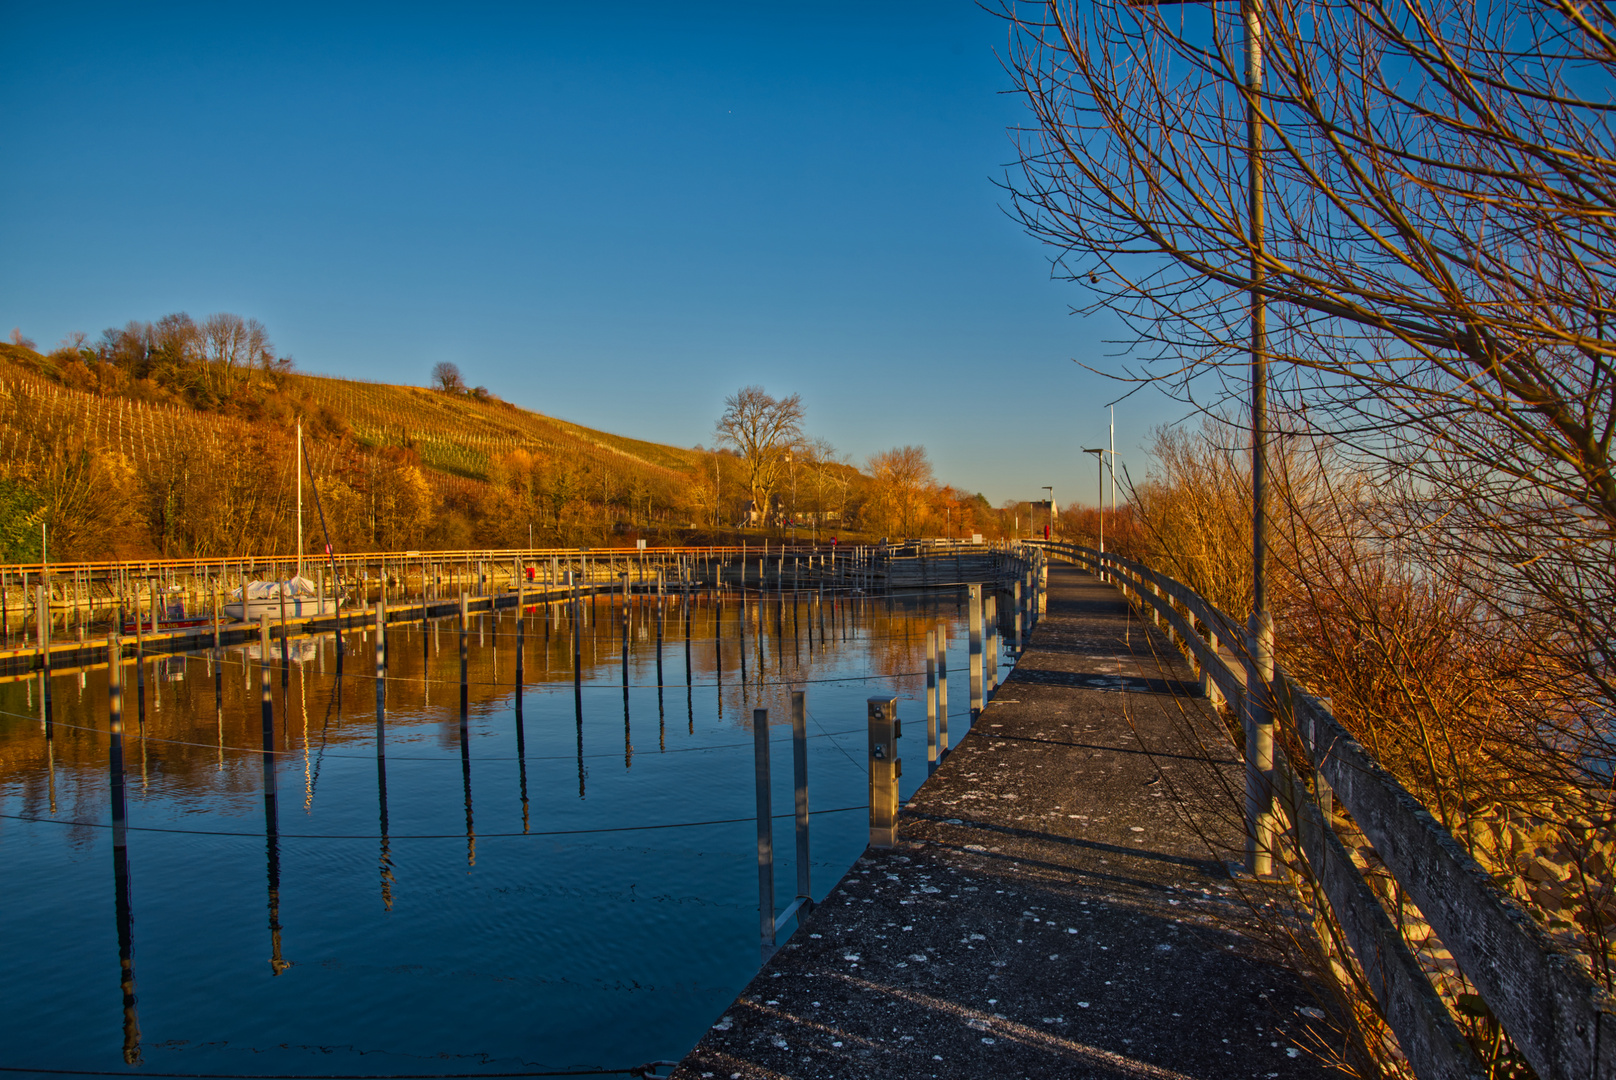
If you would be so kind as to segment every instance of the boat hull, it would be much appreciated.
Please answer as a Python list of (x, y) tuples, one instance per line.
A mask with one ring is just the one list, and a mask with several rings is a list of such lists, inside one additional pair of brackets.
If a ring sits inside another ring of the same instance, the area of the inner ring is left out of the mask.
[[(282, 611), (282, 600), (278, 597), (269, 597), (227, 602), (222, 609), (227, 617), (239, 621), (256, 622), (266, 615), (273, 621), (279, 621)], [(336, 614), (339, 602), (335, 597), (287, 597), (284, 602), (285, 616), (289, 619), (311, 618)]]

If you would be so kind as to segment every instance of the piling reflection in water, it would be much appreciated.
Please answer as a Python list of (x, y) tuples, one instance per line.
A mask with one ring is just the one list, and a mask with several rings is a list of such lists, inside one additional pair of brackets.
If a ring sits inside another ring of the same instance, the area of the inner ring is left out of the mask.
[[(582, 917), (626, 887), (609, 879), (629, 852), (665, 851), (668, 869), (632, 872), (641, 881), (684, 872), (686, 878), (582, 937), (621, 937), (625, 924), (637, 950), (667, 947), (691, 926), (706, 953), (681, 954), (681, 964), (700, 964), (727, 939), (711, 929), (750, 904), (751, 886), (714, 897), (703, 883), (731, 878), (751, 824), (701, 832), (632, 833), (627, 843), (556, 838), (577, 830), (751, 819), (751, 770), (731, 774), (752, 734), (742, 719), (765, 707), (783, 728), (793, 691), (809, 690), (803, 730), (816, 757), (815, 808), (852, 807), (849, 834), (863, 833), (863, 770), (856, 708), (868, 691), (923, 693), (925, 639), (952, 597), (871, 603), (848, 597), (696, 595), (670, 589), (667, 595), (586, 597), (483, 616), (475, 636), (466, 622), (460, 649), (440, 647), (444, 619), (351, 629), (345, 639), (375, 658), (346, 672), (334, 635), (280, 642), (266, 622), (254, 643), (171, 660), (178, 680), (154, 683), (153, 710), (140, 732), (145, 763), (134, 792), (136, 824), (161, 830), (129, 833), (125, 823), (124, 734), (120, 721), (106, 743), (96, 694), (58, 693), (49, 731), (30, 708), (25, 723), (0, 718), (0, 796), (8, 813), (40, 820), (14, 829), (94, 843), (97, 809), (113, 801), (115, 896), (125, 1059), (150, 1065), (157, 1046), (209, 1033), (166, 1031), (143, 1044), (136, 1012), (129, 837), (164, 852), (157, 863), (172, 868), (189, 832), (220, 836), (219, 881), (246, 885), (270, 931), (268, 983), (297, 965), (296, 993), (276, 1008), (294, 1012), (310, 987), (353, 976), (357, 1001), (389, 992), (363, 983), (364, 971), (416, 961), (346, 952), (367, 934), (397, 946), (364, 920), (384, 915), (432, 948), (454, 937), (433, 922), (444, 911), (509, 894), (552, 921)], [(153, 910), (166, 919), (174, 901), (152, 897), (178, 886), (164, 880), (142, 888), (143, 994), (151, 1001)], [(305, 776), (304, 814), (279, 815), (279, 766), (296, 754)], [(542, 923), (510, 939), (549, 965), (589, 951), (551, 942)], [(441, 870), (501, 885), (449, 904), (431, 877)], [(496, 942), (464, 960), (467, 972), (497, 972), (511, 945)], [(578, 892), (562, 868), (597, 863), (608, 877)], [(668, 722), (666, 694), (686, 685), (687, 732)], [(539, 996), (560, 1012), (580, 984), (569, 974)], [(835, 859), (846, 844), (816, 823), (815, 857)], [(465, 926), (493, 926), (528, 917), (471, 908)], [(700, 984), (720, 1008), (738, 985), (726, 974)], [(218, 937), (229, 926), (229, 908), (211, 911), (195, 932)], [(238, 860), (256, 833), (264, 860), (248, 877)], [(251, 917), (252, 966), (262, 976), (262, 917)], [(610, 730), (618, 696), (624, 703), (621, 769)], [(38, 684), (0, 685), (18, 707)], [(165, 1016), (175, 1016), (174, 994), (207, 992), (164, 986)], [(473, 817), (473, 763), (484, 791), (481, 816)], [(59, 797), (72, 826), (44, 823)], [(444, 850), (453, 847), (463, 811), (464, 862)], [(664, 981), (700, 980), (677, 967), (658, 972)], [(684, 666), (664, 653), (683, 631)], [(364, 875), (360, 890), (343, 883), (350, 862)], [(628, 788), (629, 777), (656, 777), (657, 788)], [(18, 848), (0, 834), (0, 858), (16, 859)], [(614, 969), (611, 986), (646, 981)], [(831, 865), (814, 876), (827, 887), (841, 871)], [(645, 729), (654, 703), (658, 724), (654, 745)], [(749, 926), (734, 940), (756, 954)], [(461, 970), (442, 957), (425, 972)], [(30, 888), (50, 890), (47, 874), (30, 877)], [(272, 664), (283, 672), (283, 693), (275, 695)], [(714, 692), (698, 715), (696, 688)], [(262, 829), (249, 823), (261, 799)], [(534, 877), (510, 876), (532, 861)], [(89, 688), (110, 669), (89, 670)]]
[(109, 732), (108, 770), (115, 887), (114, 907), (117, 931), (122, 1002), (123, 1059), (127, 1065), (141, 1064), (140, 1040), (133, 960), (133, 921), (130, 874), (127, 846), (127, 813), (124, 770), (122, 706), (122, 662), (120, 645), (115, 635), (110, 643), (108, 660)]
[[(261, 624), (260, 688), (261, 698), (263, 801), (266, 848), (266, 871), (268, 895), (268, 922), (271, 938), (271, 973), (278, 976), (290, 965), (282, 956), (282, 927), (280, 923), (280, 864), (278, 794), (273, 699), (271, 687), (269, 636), (268, 620), (266, 615)], [(288, 661), (283, 657), (283, 671)]]
[[(870, 675), (923, 683), (924, 639), (938, 602), (928, 600), (926, 612), (869, 612), (857, 598), (749, 598), (673, 595), (662, 601), (682, 623), (688, 734), (697, 729), (696, 689), (707, 688), (718, 717), (735, 716), (754, 702), (786, 709), (785, 684), (814, 678), (821, 651), (861, 633)], [(321, 691), (316, 667), (341, 657), (334, 634), (290, 641), (284, 662), (278, 640), (222, 648), (220, 656), (164, 657), (169, 663), (213, 667), (214, 694), (201, 714), (185, 680), (173, 682), (168, 702), (137, 729), (148, 757), (141, 779), (159, 765), (170, 781), (183, 776), (186, 787), (205, 791), (210, 785), (191, 769), (202, 760), (192, 753), (205, 747), (208, 768), (217, 773), (233, 747), (244, 746), (242, 685), (251, 686), (254, 668), (284, 663), (300, 681), (290, 700), (280, 699), (281, 710), (294, 716), (310, 691), (332, 695), (308, 704), (330, 715), (319, 739), (333, 748), (378, 737), (377, 714), (368, 708), (359, 714), (335, 697), (343, 681), (335, 663)], [(445, 620), (389, 624), (379, 643), (384, 651), (385, 680), (382, 685), (389, 726), (453, 722), (452, 745), (460, 750), (460, 718), (472, 719), (491, 708), (515, 708), (514, 649), (517, 622), (507, 610), (485, 631), (485, 647), (466, 646), (464, 706), (445, 716), (432, 710), (445, 694), (459, 696), (461, 655), (433, 647)], [(663, 690), (667, 691), (666, 618), (655, 597), (635, 596), (615, 620), (613, 648), (591, 668), (580, 640), (591, 626), (590, 609), (607, 604), (604, 598), (581, 597), (574, 612), (571, 604), (530, 605), (527, 620), (549, 628), (552, 617), (562, 631), (546, 637), (534, 632), (525, 649), (542, 653), (542, 663), (529, 656), (522, 669), (524, 722), (531, 718), (532, 693), (542, 694), (572, 676), (574, 733), (585, 736), (590, 713), (584, 691), (607, 673), (616, 696), (622, 697), (624, 640), (627, 644), (629, 689)], [(47, 798), (52, 749), (57, 770), (71, 770), (92, 751), (83, 743), (84, 707), (65, 695), (57, 697), (49, 739), (36, 718), (34, 739), (16, 725), (0, 729), (0, 777), (28, 775), (36, 760), (42, 796)], [(275, 733), (271, 723), (271, 749), (291, 747), (294, 728)], [(274, 715), (273, 675), (270, 699), (255, 695)], [(728, 677), (746, 658), (744, 680)], [(227, 669), (240, 665), (243, 673), (233, 684)], [(768, 659), (765, 678), (758, 670), (758, 656)], [(377, 631), (348, 631), (356, 641)], [(956, 606), (950, 593), (940, 605), (949, 611)], [(96, 667), (89, 677), (104, 678), (105, 667)], [(137, 682), (141, 665), (128, 663)], [(37, 702), (37, 680), (27, 695)], [(504, 671), (495, 653), (505, 650)], [(778, 621), (781, 639), (770, 640)], [(799, 626), (804, 647), (795, 649)], [(163, 742), (177, 737), (184, 747)]]

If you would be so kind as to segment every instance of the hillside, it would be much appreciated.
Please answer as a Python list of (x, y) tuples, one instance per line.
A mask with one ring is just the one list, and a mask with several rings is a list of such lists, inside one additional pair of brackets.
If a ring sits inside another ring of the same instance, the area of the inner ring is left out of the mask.
[[(14, 330), (12, 343), (0, 343), (0, 562), (37, 561), (45, 524), (51, 559), (288, 554), (297, 549), (297, 433), (300, 424), (314, 486), (304, 485), (304, 551), (319, 551), (327, 534), (340, 551), (623, 544), (639, 536), (672, 543), (737, 538), (739, 522), (752, 520), (753, 478), (777, 536), (791, 519), (810, 529), (817, 520), (847, 535), (1000, 534), (1018, 517), (935, 481), (923, 447), (907, 446), (873, 455), (867, 477), (822, 440), (805, 438), (795, 423), (790, 442), (752, 443), (757, 476), (736, 453), (665, 446), (527, 411), (463, 383), (453, 364), (438, 364), (435, 388), (383, 384), (302, 373), (275, 351), (261, 323), (221, 312), (198, 321), (179, 313), (106, 330), (96, 342), (79, 333), (44, 353)], [(734, 399), (714, 402), (714, 420), (736, 404)], [(759, 388), (746, 389), (759, 402), (775, 402)]]
[(425, 466), (467, 478), (486, 479), (493, 463), (517, 450), (555, 452), (587, 456), (605, 453), (645, 468), (689, 474), (702, 455), (697, 452), (601, 432), (531, 412), (492, 398), (484, 400), (468, 394), (452, 395), (420, 387), (371, 383), (328, 377), (291, 375), (290, 385), (345, 418), (355, 438), (372, 447), (413, 444)]
[[(667, 446), (596, 430), (515, 407), (492, 397), (275, 371), (246, 377), (228, 400), (201, 409), (159, 378), (133, 378), (107, 365), (0, 343), (0, 560), (38, 558), (38, 521), (49, 521), (53, 558), (153, 554), (200, 555), (289, 550), (295, 545), (295, 430), (300, 419), (328, 525), (338, 547), (376, 549), (538, 543), (597, 543), (635, 530), (686, 531), (694, 524), (714, 525), (720, 498), (741, 491), (735, 457)], [(305, 542), (314, 545), (318, 524), (313, 495), (306, 492)]]

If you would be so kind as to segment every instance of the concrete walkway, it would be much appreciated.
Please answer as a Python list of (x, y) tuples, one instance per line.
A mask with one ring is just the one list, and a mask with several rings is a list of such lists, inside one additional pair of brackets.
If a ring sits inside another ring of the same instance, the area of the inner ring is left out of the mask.
[(1020, 661), (976, 726), (902, 810), (899, 848), (866, 853), (673, 1074), (681, 1080), (781, 1077), (1016, 1077), (1285, 1078), (1323, 1074), (1309, 1027), (1331, 1042), (1305, 981), (1281, 961), (1286, 928), (1262, 888), (1230, 874), (1243, 845), (1237, 810), (1240, 768), (1182, 659), (1108, 586), (1070, 566), (1051, 566), (1048, 610)]

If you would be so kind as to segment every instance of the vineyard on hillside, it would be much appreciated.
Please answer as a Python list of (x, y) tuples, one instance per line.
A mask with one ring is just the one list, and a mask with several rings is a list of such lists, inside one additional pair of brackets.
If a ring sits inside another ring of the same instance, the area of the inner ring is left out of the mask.
[[(610, 435), (471, 395), (287, 373), (258, 387), (258, 394), (237, 411), (201, 411), (143, 384), (106, 394), (29, 349), (0, 348), (0, 542), (11, 559), (31, 557), (38, 547), (38, 520), (49, 520), (52, 555), (216, 554), (236, 550), (287, 551), (296, 545), (295, 424), (304, 419), (305, 450), (335, 544), (356, 549), (527, 542), (593, 543), (630, 529), (682, 528), (711, 511), (699, 489), (732, 483), (735, 459)], [(312, 545), (317, 527), (313, 493), (305, 491), (305, 542)]]
[(701, 457), (699, 453), (603, 433), (523, 410), (496, 400), (482, 401), (470, 396), (453, 396), (419, 387), (381, 384), (314, 376), (292, 376), (293, 384), (346, 419), (355, 437), (369, 446), (411, 446), (430, 467), (465, 477), (486, 478), (491, 464), (517, 451), (611, 456), (633, 465), (681, 473), (689, 472)]
[[(792, 428), (791, 443), (772, 444), (758, 457), (668, 446), (603, 432), (519, 408), (455, 380), (432, 389), (302, 374), (272, 352), (261, 333), (255, 361), (223, 360), (207, 335), (243, 320), (216, 315), (198, 324), (182, 314), (108, 331), (93, 345), (82, 337), (44, 354), (20, 337), (0, 345), (0, 562), (38, 561), (45, 527), (51, 559), (292, 553), (298, 548), (299, 494), (303, 494), (303, 550), (318, 551), (327, 539), (340, 551), (369, 551), (624, 543), (640, 535), (682, 543), (735, 534), (741, 523), (783, 532), (789, 523), (863, 527), (874, 535), (999, 534), (1018, 518), (993, 511), (984, 499), (935, 483), (923, 447), (904, 447), (873, 456), (867, 477), (826, 444)], [(769, 460), (772, 474), (761, 488), (747, 461)], [(300, 423), (307, 470), (300, 475), (296, 446)]]

